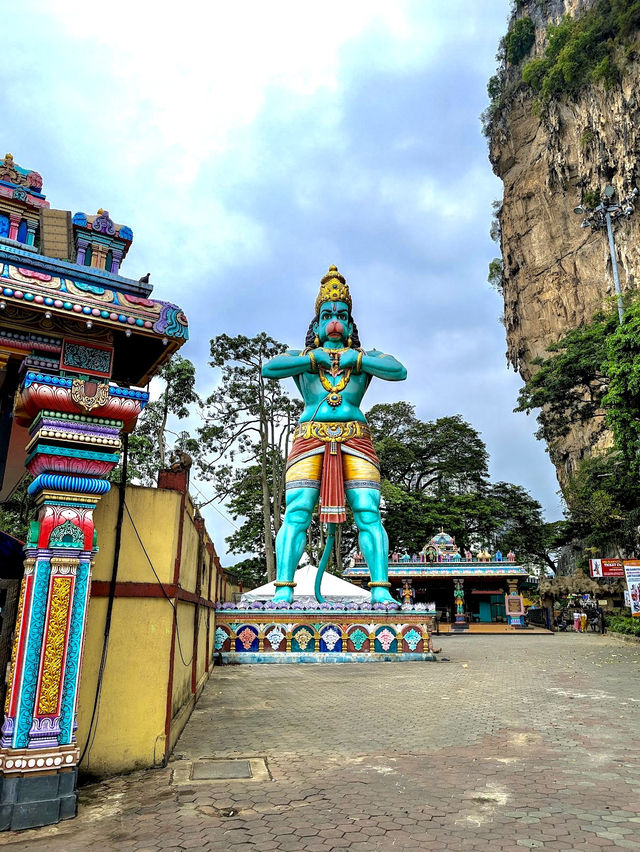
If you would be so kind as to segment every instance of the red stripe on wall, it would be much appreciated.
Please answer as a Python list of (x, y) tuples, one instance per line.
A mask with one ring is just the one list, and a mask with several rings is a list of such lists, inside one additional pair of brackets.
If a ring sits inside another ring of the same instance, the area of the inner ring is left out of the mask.
[[(169, 598), (172, 602), (176, 599), (211, 608), (215, 607), (215, 602), (171, 584), (148, 583), (142, 582), (116, 582), (115, 597), (128, 598)], [(93, 580), (91, 584), (91, 595), (97, 597), (108, 597), (110, 585), (108, 581)]]

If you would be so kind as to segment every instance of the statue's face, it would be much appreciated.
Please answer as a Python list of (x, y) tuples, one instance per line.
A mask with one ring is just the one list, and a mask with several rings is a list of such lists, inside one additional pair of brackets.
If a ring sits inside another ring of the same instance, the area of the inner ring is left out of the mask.
[(318, 321), (314, 323), (313, 329), (322, 344), (329, 342), (346, 344), (353, 331), (353, 325), (349, 319), (349, 309), (346, 303), (338, 301), (339, 302), (326, 302), (322, 304), (320, 308)]

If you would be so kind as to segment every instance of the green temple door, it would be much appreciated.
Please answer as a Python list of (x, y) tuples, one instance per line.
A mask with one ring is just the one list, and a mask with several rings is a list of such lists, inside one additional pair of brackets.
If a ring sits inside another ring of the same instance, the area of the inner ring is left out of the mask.
[(482, 623), (490, 623), (492, 620), (492, 607), (490, 601), (481, 601), (479, 604), (479, 621)]

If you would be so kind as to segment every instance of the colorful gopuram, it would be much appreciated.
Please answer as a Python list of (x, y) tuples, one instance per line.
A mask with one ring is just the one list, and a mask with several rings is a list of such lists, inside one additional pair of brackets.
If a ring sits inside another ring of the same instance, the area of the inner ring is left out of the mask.
[(123, 442), (149, 399), (144, 387), (160, 366), (188, 337), (187, 320), (177, 305), (152, 299), (148, 275), (138, 281), (120, 276), (120, 268), (134, 237), (130, 227), (116, 224), (105, 209), (94, 215), (51, 209), (43, 193), (41, 175), (18, 166), (8, 153), (0, 163), (0, 501), (9, 495), (27, 471), (33, 477), (28, 489), (37, 507), (25, 547), (24, 573), (18, 604), (0, 748), (0, 829), (16, 829), (55, 822), (76, 814), (76, 767), (79, 755), (75, 736), (77, 699), (92, 563), (98, 547), (92, 514), (101, 496), (110, 489), (108, 476), (119, 460)]
[[(522, 600), (517, 587), (528, 579), (527, 570), (516, 562), (515, 554), (511, 551), (505, 556), (499, 551), (492, 554), (482, 547), (474, 554), (468, 549), (462, 552), (452, 537), (443, 530), (431, 538), (419, 553), (407, 554), (392, 553), (387, 570), (393, 593), (398, 599), (407, 598), (411, 589), (413, 603), (427, 604), (438, 613), (440, 621), (466, 626), (470, 621), (484, 623), (503, 622), (518, 626), (523, 626), (523, 612), (521, 603), (516, 618), (515, 599)], [(350, 566), (344, 572), (345, 579), (363, 582), (368, 575), (366, 563), (358, 553)]]

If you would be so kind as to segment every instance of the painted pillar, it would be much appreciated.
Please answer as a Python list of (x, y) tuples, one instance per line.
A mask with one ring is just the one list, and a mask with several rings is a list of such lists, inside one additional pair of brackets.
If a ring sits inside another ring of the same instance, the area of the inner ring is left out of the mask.
[(111, 267), (109, 271), (118, 275), (121, 262), (122, 262), (123, 254), (122, 250), (120, 250), (113, 248), (112, 251), (113, 259)]
[(47, 824), (76, 815), (75, 781), (79, 752), (75, 737), (77, 700), (92, 562), (96, 552), (93, 512), (100, 497), (110, 489), (107, 477), (119, 460), (121, 430), (131, 430), (149, 395), (104, 382), (27, 372), (17, 393), (15, 415), (20, 425), (29, 425), (26, 466), (34, 478), (28, 491), (36, 500), (37, 516), (30, 526), (9, 674), (5, 713), (0, 742), (0, 828), (17, 829)]
[(8, 237), (13, 240), (17, 240), (18, 231), (20, 224), (22, 218), (20, 214), (15, 214), (11, 213), (9, 219), (10, 217), (10, 224)]
[(27, 245), (31, 246), (35, 246), (35, 236), (39, 221), (27, 218), (26, 220), (27, 224)]
[(75, 261), (77, 265), (84, 265), (86, 252), (88, 246), (88, 242), (86, 239), (78, 238), (77, 241), (77, 252), (76, 261)]

